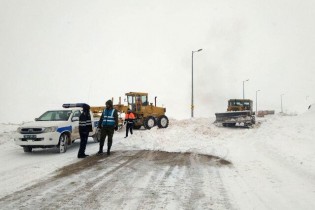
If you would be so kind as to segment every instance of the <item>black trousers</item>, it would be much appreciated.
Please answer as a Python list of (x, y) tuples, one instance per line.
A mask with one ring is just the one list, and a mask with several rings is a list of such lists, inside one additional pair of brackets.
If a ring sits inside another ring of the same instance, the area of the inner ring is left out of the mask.
[(81, 132), (79, 133), (80, 135), (80, 146), (78, 154), (78, 156), (83, 155), (85, 155), (85, 151), (88, 139), (89, 133), (87, 132)]
[(110, 151), (112, 144), (113, 137), (114, 131), (114, 127), (103, 127), (101, 130), (100, 147), (99, 151), (103, 152), (103, 147), (105, 142), (105, 138), (108, 137), (107, 147), (107, 151)]
[(130, 133), (133, 134), (133, 129), (134, 123), (131, 123), (127, 122), (126, 131), (126, 137), (128, 137), (129, 129), (130, 131)]

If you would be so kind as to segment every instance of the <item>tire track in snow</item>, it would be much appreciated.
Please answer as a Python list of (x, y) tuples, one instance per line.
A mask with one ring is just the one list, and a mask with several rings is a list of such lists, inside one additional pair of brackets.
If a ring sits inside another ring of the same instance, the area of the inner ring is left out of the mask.
[[(108, 157), (91, 157), (71, 165), (65, 167), (64, 170), (53, 178), (41, 182), (33, 186), (0, 199), (0, 205), (8, 208), (31, 209), (82, 209), (86, 208), (101, 209), (137, 209), (160, 208), (168, 209), (173, 208), (189, 209), (194, 207), (201, 208), (214, 206), (224, 208), (229, 205), (227, 196), (224, 192), (222, 183), (218, 176), (218, 169), (222, 164), (219, 159), (209, 156), (186, 153), (174, 153), (147, 151), (117, 151)], [(208, 191), (205, 189), (210, 185), (220, 189), (218, 192)]]
[[(46, 180), (20, 191), (14, 193), (1, 199), (0, 198), (0, 203), (5, 200), (9, 200), (9, 206), (14, 206), (19, 205), (19, 208), (23, 208), (26, 206), (34, 208), (57, 209), (67, 208), (65, 207), (69, 205), (67, 204), (81, 203), (82, 198), (79, 202), (72, 202), (73, 199), (77, 201), (79, 197), (80, 198), (85, 197), (93, 192), (88, 191), (94, 186), (99, 183), (102, 179), (101, 177), (109, 173), (111, 173), (123, 167), (126, 163), (118, 163), (116, 167), (109, 171), (105, 170), (104, 172), (100, 173), (95, 177), (91, 176), (86, 176), (87, 173), (95, 174), (93, 167), (90, 171), (84, 171), (84, 173), (80, 174), (80, 170), (86, 170), (86, 168), (90, 168), (97, 165), (89, 164), (89, 160), (88, 158), (79, 162), (65, 167), (65, 172), (63, 171), (59, 174), (53, 178)], [(98, 164), (104, 161), (108, 158), (107, 156), (90, 157), (94, 159), (94, 163), (98, 160), (102, 160)], [(121, 161), (122, 157), (120, 156), (114, 157), (110, 156), (112, 160), (108, 160), (115, 163)], [(78, 182), (78, 180), (84, 180), (84, 182)], [(75, 205), (70, 205), (71, 208), (75, 207)], [(81, 204), (76, 206), (81, 208)], [(64, 194), (70, 195), (66, 197)], [(60, 202), (64, 205), (59, 205)], [(71, 179), (76, 181), (71, 181)]]

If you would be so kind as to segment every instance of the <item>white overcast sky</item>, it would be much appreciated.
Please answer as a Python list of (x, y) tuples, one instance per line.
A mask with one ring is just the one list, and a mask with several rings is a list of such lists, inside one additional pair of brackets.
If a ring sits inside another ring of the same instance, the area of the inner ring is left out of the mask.
[(32, 120), (46, 110), (61, 107), (62, 103), (85, 102), (96, 106), (103, 105), (107, 99), (114, 97), (114, 103), (127, 92), (134, 91), (148, 92), (151, 103), (157, 95), (158, 104), (167, 108), (167, 116), (180, 119), (190, 117), (191, 95), (191, 55), (193, 50), (204, 49), (194, 55), (194, 87), (195, 117), (211, 117), (216, 112), (225, 111), (227, 100), (231, 98), (242, 98), (242, 85), (244, 80), (249, 79), (245, 84), (245, 98), (255, 99), (256, 90), (261, 90), (258, 94), (258, 109), (273, 109), (280, 112), (280, 95), (283, 94), (283, 110), (289, 112), (304, 112), (309, 104), (315, 102), (315, 0), (219, 0), (119, 0), (115, 1), (101, 0), (0, 0), (0, 98), (1, 102), (0, 122), (19, 122)]

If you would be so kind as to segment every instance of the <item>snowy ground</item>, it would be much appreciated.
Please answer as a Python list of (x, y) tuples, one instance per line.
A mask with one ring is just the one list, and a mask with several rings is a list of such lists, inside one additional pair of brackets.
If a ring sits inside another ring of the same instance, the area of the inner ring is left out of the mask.
[[(171, 119), (169, 128), (165, 129), (137, 130), (129, 139), (123, 139), (124, 131), (117, 132), (114, 137), (113, 154), (109, 156), (93, 156), (83, 160), (77, 159), (78, 141), (64, 154), (59, 154), (53, 149), (37, 149), (33, 152), (28, 154), (23, 152), (22, 148), (14, 145), (13, 139), (14, 133), (18, 125), (1, 124), (0, 131), (0, 174), (1, 178), (0, 187), (0, 209), (84, 209), (88, 208), (97, 209), (287, 209), (315, 209), (315, 151), (314, 130), (315, 109), (311, 109), (307, 113), (297, 116), (288, 116), (274, 115), (259, 119), (259, 123), (254, 129), (246, 129), (217, 127), (210, 123), (215, 120), (206, 118), (189, 120), (179, 120)], [(98, 145), (91, 140), (87, 146), (87, 153), (93, 155), (98, 151)]]

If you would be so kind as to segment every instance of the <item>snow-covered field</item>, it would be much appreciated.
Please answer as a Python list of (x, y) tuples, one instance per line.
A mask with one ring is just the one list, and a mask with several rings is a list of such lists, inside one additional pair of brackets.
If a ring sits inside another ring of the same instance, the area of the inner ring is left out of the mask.
[[(37, 149), (31, 153), (24, 153), (21, 147), (15, 145), (13, 139), (14, 133), (18, 125), (6, 124), (0, 124), (0, 178), (0, 209), (14, 208), (19, 209), (44, 208), (45, 204), (49, 207), (46, 199), (55, 199), (47, 195), (55, 190), (59, 194), (79, 191), (79, 187), (74, 183), (82, 181), (88, 183), (93, 179), (104, 174), (111, 184), (118, 180), (123, 180), (124, 184), (113, 184), (114, 188), (120, 192), (116, 196), (113, 189), (104, 189), (103, 198), (101, 193), (97, 194), (91, 202), (91, 208), (110, 209), (229, 209), (315, 209), (315, 131), (314, 126), (315, 110), (314, 106), (304, 114), (296, 116), (271, 115), (258, 119), (258, 125), (251, 129), (217, 127), (212, 124), (214, 118), (205, 118), (182, 120), (171, 119), (168, 129), (136, 130), (133, 135), (124, 140), (124, 130), (116, 133), (114, 137), (113, 154), (106, 159), (98, 160), (98, 166), (88, 166), (90, 172), (83, 170), (79, 171), (73, 176), (69, 176), (65, 182), (72, 183), (67, 186), (68, 190), (61, 191), (55, 188), (64, 184), (44, 185), (41, 190), (31, 190), (37, 183), (44, 182), (56, 176), (58, 170), (65, 166), (86, 163), (76, 158), (79, 145), (79, 141), (70, 147), (66, 153), (60, 155), (53, 149)], [(146, 165), (141, 157), (150, 158), (137, 151), (148, 150), (172, 152), (199, 154), (209, 155), (221, 158), (232, 163), (225, 166), (215, 166), (209, 162), (198, 162), (202, 157), (189, 156), (190, 165), (185, 168), (162, 165)], [(168, 178), (157, 186), (155, 181), (159, 179), (159, 173), (155, 168), (168, 171)], [(92, 155), (98, 151), (98, 144), (90, 140), (88, 144), (86, 153)], [(60, 208), (83, 207), (79, 198), (71, 200), (72, 204), (57, 206)], [(127, 163), (122, 164), (120, 160), (133, 155), (133, 167), (128, 167)], [(29, 197), (33, 193), (32, 201), (39, 204), (25, 203), (25, 195)], [(154, 196), (149, 196), (143, 190), (149, 187)], [(88, 193), (93, 194), (93, 189), (102, 184), (95, 181), (95, 185)], [(183, 201), (193, 197), (193, 205)], [(109, 171), (115, 164), (120, 167), (116, 170)], [(134, 176), (143, 174), (143, 179), (139, 180)], [(22, 197), (14, 200), (12, 195), (19, 195)], [(37, 193), (47, 194), (46, 197), (35, 195)], [(185, 169), (188, 175), (182, 174)], [(107, 161), (114, 165), (106, 165)], [(110, 196), (104, 192), (111, 192)], [(111, 173), (116, 175), (111, 178)], [(197, 162), (195, 166), (191, 162)]]

